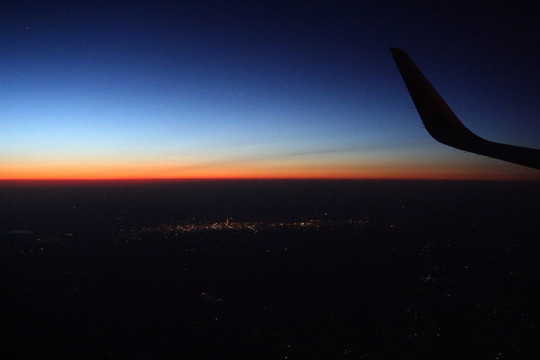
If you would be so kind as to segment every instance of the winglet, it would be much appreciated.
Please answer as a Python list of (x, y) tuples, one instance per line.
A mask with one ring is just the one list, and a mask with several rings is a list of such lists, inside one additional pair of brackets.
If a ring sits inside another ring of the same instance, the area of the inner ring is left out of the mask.
[(395, 48), (389, 48), (423, 123), (429, 134), (436, 140), (446, 145), (467, 151), (515, 163), (534, 168), (540, 169), (540, 150), (492, 142), (481, 138), (466, 128), (410, 58), (405, 51)]

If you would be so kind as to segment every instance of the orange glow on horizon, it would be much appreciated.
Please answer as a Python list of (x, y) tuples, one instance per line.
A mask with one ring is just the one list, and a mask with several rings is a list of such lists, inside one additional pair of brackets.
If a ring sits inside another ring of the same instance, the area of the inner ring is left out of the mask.
[(283, 179), (300, 180), (316, 179), (339, 180), (496, 180), (527, 180), (540, 181), (539, 176), (524, 176), (520, 174), (506, 173), (466, 173), (458, 171), (435, 172), (431, 171), (416, 171), (390, 170), (345, 172), (335, 171), (322, 171), (273, 172), (224, 172), (220, 173), (204, 172), (180, 176), (162, 176), (158, 175), (136, 176), (131, 176), (124, 174), (98, 173), (90, 175), (66, 174), (35, 174), (29, 173), (18, 175), (6, 176), (0, 173), (0, 181), (121, 181), (184, 180), (279, 180)]
[(413, 162), (402, 164), (393, 162), (355, 161), (333, 161), (305, 163), (281, 161), (283, 162), (259, 164), (228, 163), (208, 166), (149, 163), (101, 163), (79, 164), (72, 162), (68, 163), (36, 164), (32, 166), (12, 165), (5, 166), (0, 169), (0, 180), (94, 180), (98, 181), (109, 180), (177, 180), (262, 179), (364, 179), (450, 180), (540, 180), (540, 173), (536, 170), (509, 164), (502, 163), (495, 167), (487, 167), (481, 164), (473, 163), (462, 165), (427, 162)]

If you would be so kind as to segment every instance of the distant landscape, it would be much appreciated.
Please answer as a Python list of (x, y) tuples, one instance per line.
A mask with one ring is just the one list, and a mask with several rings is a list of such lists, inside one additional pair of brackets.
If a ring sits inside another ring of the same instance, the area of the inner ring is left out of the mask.
[(289, 180), (206, 181), (56, 182), (0, 182), (0, 271), (2, 291), (2, 335), (9, 345), (2, 350), (12, 358), (41, 358), (137, 359), (218, 358), (261, 359), (393, 359), (407, 357), (430, 359), (522, 359), (540, 356), (535, 334), (539, 325), (540, 279), (538, 232), (540, 189), (538, 182)]

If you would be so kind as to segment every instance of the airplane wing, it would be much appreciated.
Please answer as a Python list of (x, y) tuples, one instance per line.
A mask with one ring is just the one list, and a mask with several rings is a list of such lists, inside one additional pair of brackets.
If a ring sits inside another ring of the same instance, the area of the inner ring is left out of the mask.
[(466, 128), (410, 58), (405, 51), (395, 48), (390, 48), (391, 52), (423, 123), (429, 134), (436, 140), (444, 144), (458, 149), (522, 165), (540, 170), (540, 150), (510, 145), (488, 141), (478, 136)]

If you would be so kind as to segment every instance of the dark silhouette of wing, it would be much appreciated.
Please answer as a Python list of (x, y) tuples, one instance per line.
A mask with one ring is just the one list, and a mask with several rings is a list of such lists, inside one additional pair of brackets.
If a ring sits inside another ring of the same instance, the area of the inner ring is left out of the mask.
[(405, 51), (392, 47), (390, 50), (425, 127), (431, 136), (436, 140), (446, 145), (470, 152), (530, 167), (540, 169), (540, 150), (510, 145), (488, 141), (478, 136), (466, 128), (410, 58)]

